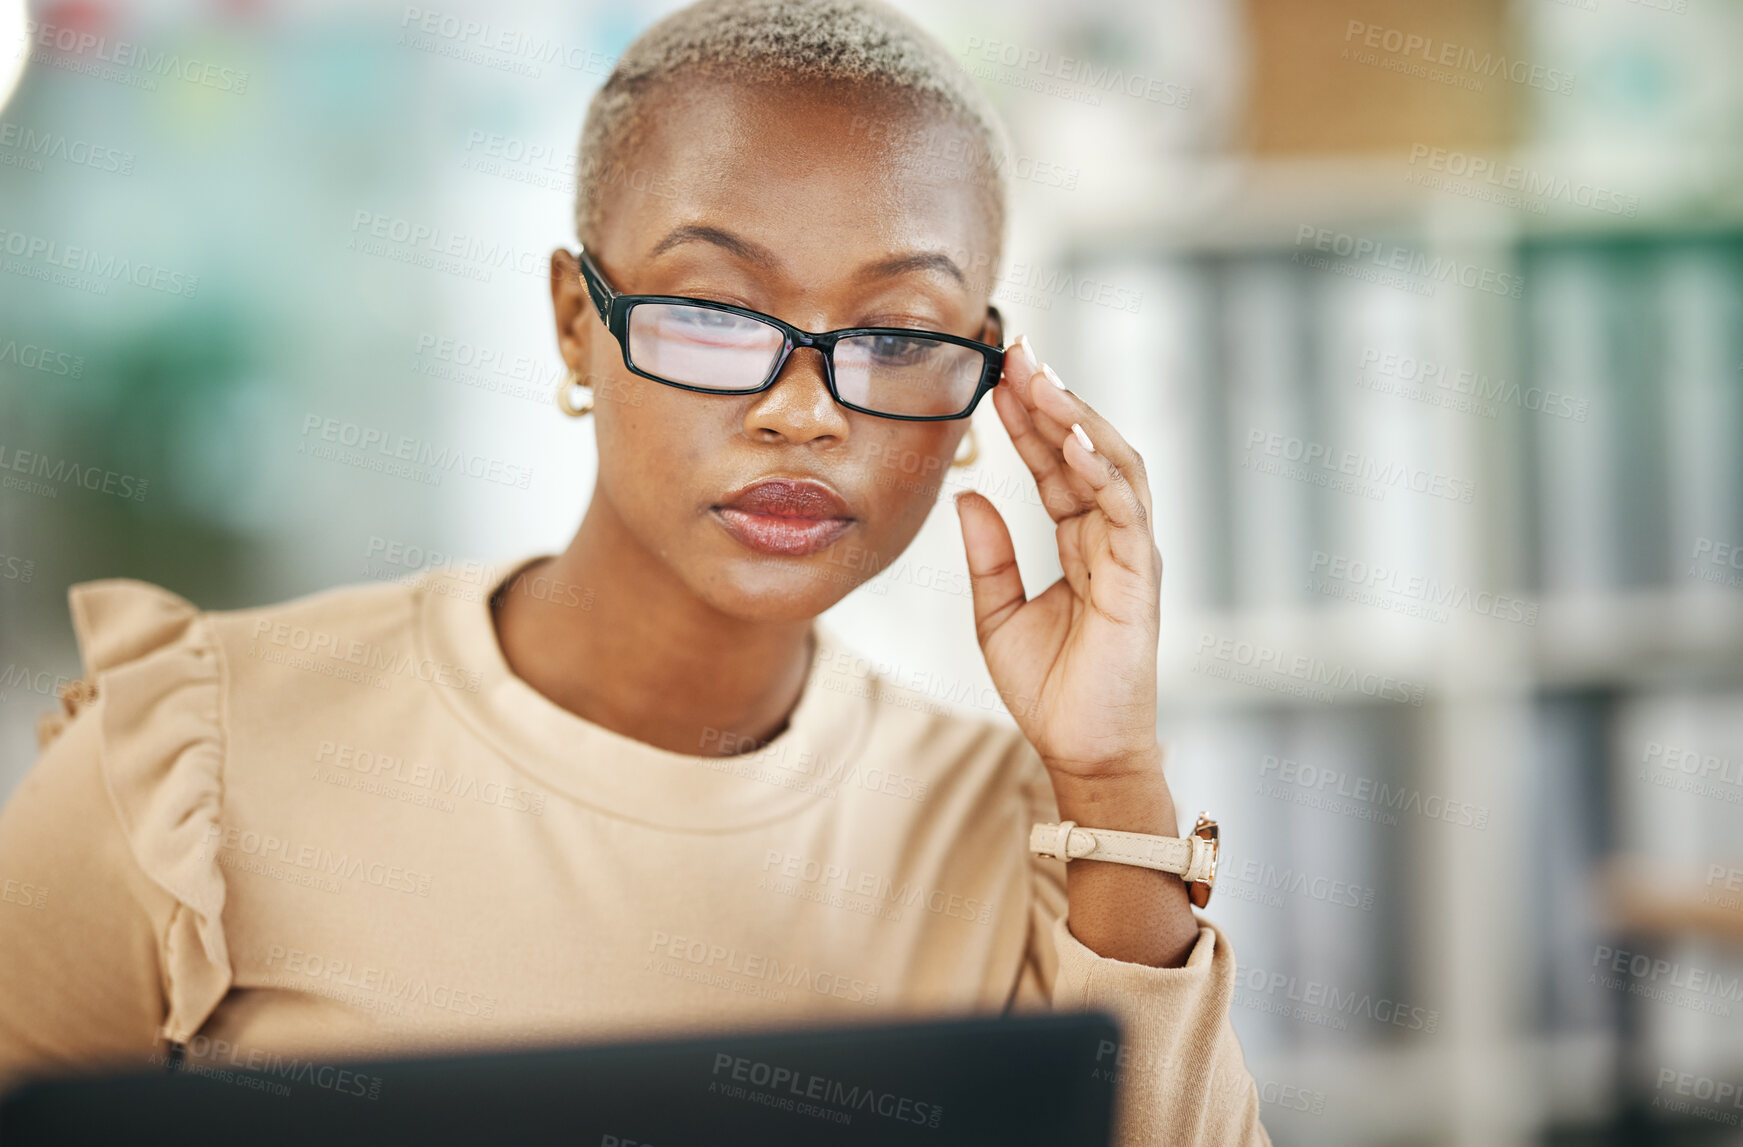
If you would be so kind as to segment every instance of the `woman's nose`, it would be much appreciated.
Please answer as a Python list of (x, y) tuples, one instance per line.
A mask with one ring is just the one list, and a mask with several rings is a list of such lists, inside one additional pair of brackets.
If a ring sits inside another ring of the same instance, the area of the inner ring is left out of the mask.
[(771, 388), (755, 396), (745, 415), (745, 431), (753, 437), (763, 437), (765, 432), (772, 432), (792, 442), (809, 442), (822, 436), (845, 440), (849, 431), (846, 409), (836, 403), (827, 385), (823, 352), (817, 348), (795, 347)]

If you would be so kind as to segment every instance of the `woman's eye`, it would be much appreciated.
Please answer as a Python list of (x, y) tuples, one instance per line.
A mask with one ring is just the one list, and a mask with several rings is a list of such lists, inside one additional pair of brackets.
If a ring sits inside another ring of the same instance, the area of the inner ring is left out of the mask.
[(882, 362), (896, 364), (909, 364), (917, 362), (936, 348), (937, 343), (930, 339), (889, 335), (877, 335), (872, 341), (871, 351), (874, 357)]
[(680, 319), (687, 324), (707, 329), (719, 330), (732, 329), (746, 323), (746, 319), (733, 313), (703, 308), (687, 307), (679, 310)]

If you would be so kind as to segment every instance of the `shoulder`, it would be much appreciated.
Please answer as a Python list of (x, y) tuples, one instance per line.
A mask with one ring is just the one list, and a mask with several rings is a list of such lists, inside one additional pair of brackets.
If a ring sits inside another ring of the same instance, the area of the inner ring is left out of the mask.
[[(42, 714), (38, 726), (38, 743), (45, 747), (80, 709), (96, 697), (105, 678), (112, 678), (110, 690), (136, 702), (164, 700), (176, 685), (219, 684), (223, 663), (261, 641), (287, 649), (322, 649), (344, 637), (355, 640), (409, 631), (415, 619), (415, 598), (430, 577), (411, 582), (352, 585), (321, 591), (266, 606), (222, 611), (203, 610), (183, 596), (158, 584), (131, 578), (108, 578), (76, 583), (67, 589), (71, 622), (83, 670), (82, 677), (61, 687), (62, 712)], [(163, 687), (142, 692), (131, 683), (141, 678), (156, 679)]]
[(178, 643), (209, 643), (214, 639), (269, 635), (276, 629), (294, 627), (378, 632), (409, 623), (415, 595), (429, 579), (402, 582), (368, 583), (338, 587), (263, 606), (219, 611), (203, 610), (181, 595), (156, 584), (132, 578), (109, 578), (73, 584), (68, 591), (71, 619), (86, 675), (96, 675)]
[[(204, 1021), (230, 984), (230, 959), (222, 921), (229, 891), (210, 843), (224, 816), (233, 731), (270, 710), (305, 715), (328, 703), (368, 704), (372, 691), (335, 681), (333, 666), (358, 649), (396, 652), (412, 643), (424, 577), (413, 581), (343, 586), (264, 606), (224, 611), (205, 610), (162, 585), (116, 577), (71, 585), (67, 596), (84, 675), (62, 690), (63, 713), (47, 715), (37, 731), (48, 761), (89, 760), (119, 827), (121, 846), (147, 883), (169, 896), (155, 916), (167, 993), (166, 1036), (185, 1039)], [(261, 650), (281, 651), (282, 657), (261, 656)]]
[[(229, 744), (235, 722), (266, 706), (305, 712), (320, 705), (333, 680), (321, 654), (358, 644), (389, 647), (404, 644), (413, 627), (420, 582), (344, 586), (261, 607), (208, 611), (161, 585), (126, 577), (75, 583), (68, 591), (71, 618), (84, 675), (62, 691), (63, 714), (46, 715), (37, 732), (45, 749), (87, 707), (99, 751), (102, 777), (140, 865), (181, 900), (213, 914), (222, 902), (208, 872), (188, 859), (218, 816), (223, 796)], [(290, 665), (328, 672), (291, 672)], [(351, 686), (335, 693), (364, 693)]]
[[(366, 584), (327, 590), (267, 606), (223, 611), (208, 611), (163, 586), (132, 578), (110, 578), (73, 584), (68, 591), (71, 619), (84, 675), (61, 692), (64, 713), (48, 716), (38, 728), (45, 748), (83, 708), (92, 708), (105, 779), (129, 832), (168, 803), (191, 815), (193, 805), (217, 805), (238, 661), (248, 660), (250, 644), (313, 652), (348, 641), (389, 641), (412, 630), (421, 583)], [(269, 692), (279, 702), (300, 691), (301, 681), (279, 680)]]
[(344, 640), (391, 640), (409, 635), (415, 625), (419, 599), (440, 576), (430, 573), (413, 579), (343, 585), (264, 605), (203, 613), (216, 638), (232, 649), (242, 643), (255, 642), (302, 651), (322, 652)]

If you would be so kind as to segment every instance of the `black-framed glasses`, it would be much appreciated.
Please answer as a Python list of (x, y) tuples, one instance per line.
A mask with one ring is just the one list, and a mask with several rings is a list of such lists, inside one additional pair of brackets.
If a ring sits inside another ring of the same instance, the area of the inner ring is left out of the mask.
[[(625, 367), (641, 377), (691, 391), (735, 395), (755, 394), (771, 387), (796, 347), (811, 347), (823, 354), (825, 380), (833, 400), (849, 409), (881, 417), (906, 420), (948, 420), (969, 417), (982, 397), (996, 385), (1002, 368), (1003, 347), (946, 333), (906, 328), (854, 328), (810, 333), (772, 316), (738, 306), (682, 296), (623, 294), (611, 288), (584, 247), (579, 261), (589, 294), (605, 326), (621, 345)], [(989, 304), (989, 310), (1002, 341), (1002, 316)]]

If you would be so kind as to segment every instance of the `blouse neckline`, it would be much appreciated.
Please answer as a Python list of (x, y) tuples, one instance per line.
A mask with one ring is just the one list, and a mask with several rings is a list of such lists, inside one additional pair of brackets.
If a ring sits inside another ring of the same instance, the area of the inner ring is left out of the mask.
[[(801, 694), (785, 728), (759, 750), (723, 757), (684, 754), (642, 742), (565, 710), (514, 674), (498, 644), (489, 599), (522, 570), (547, 556), (536, 555), (514, 564), (508, 573), (487, 586), (447, 568), (426, 574), (413, 590), (419, 655), (458, 669), (430, 685), (467, 726), (544, 789), (611, 816), (659, 829), (703, 833), (750, 829), (792, 816), (827, 796), (854, 771), (870, 730), (873, 683), (848, 673), (835, 653), (845, 646), (822, 618), (812, 620), (813, 656)], [(440, 683), (443, 679), (476, 682), (476, 690)]]

